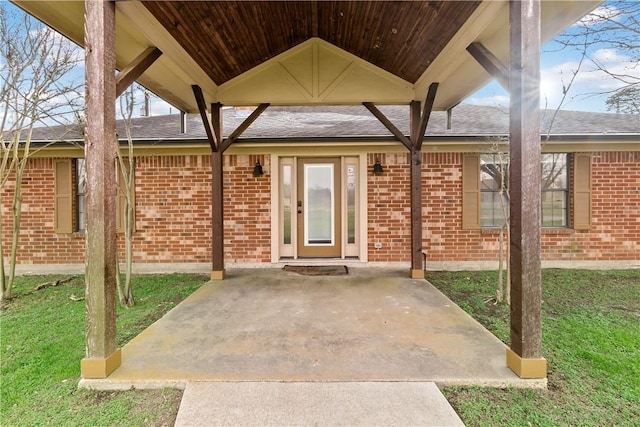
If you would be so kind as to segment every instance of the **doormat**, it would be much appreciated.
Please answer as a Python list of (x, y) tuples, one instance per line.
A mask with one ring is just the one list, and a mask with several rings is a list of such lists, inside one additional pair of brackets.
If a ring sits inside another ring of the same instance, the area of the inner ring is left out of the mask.
[(348, 275), (348, 270), (347, 266), (309, 266), (287, 265), (282, 268), (286, 271), (293, 272), (301, 275), (314, 276), (329, 276)]

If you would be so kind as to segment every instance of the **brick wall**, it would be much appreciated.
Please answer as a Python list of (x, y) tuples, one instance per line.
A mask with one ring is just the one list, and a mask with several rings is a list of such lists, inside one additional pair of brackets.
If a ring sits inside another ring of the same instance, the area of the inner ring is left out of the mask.
[[(225, 158), (224, 198), (225, 202), (225, 250), (225, 262), (271, 262), (271, 178), (269, 156), (252, 156), (229, 156)], [(258, 160), (262, 166), (264, 175), (260, 177), (252, 177), (253, 169)]]
[[(541, 242), (542, 260), (636, 260), (640, 258), (640, 152), (604, 152), (593, 154), (592, 167), (592, 230), (583, 230), (543, 228)], [(462, 154), (453, 153), (423, 154), (423, 242), (429, 261), (462, 261), (495, 260), (499, 251), (498, 234), (495, 230), (462, 230), (461, 225), (462, 210), (461, 195)]]
[[(401, 261), (410, 261), (410, 250), (411, 246), (410, 227), (410, 177), (408, 173), (409, 161), (409, 154), (394, 154), (374, 153), (368, 155), (367, 170), (368, 237), (367, 242), (368, 258), (370, 262)], [(382, 175), (372, 175), (373, 165), (378, 158), (385, 169)], [(377, 243), (381, 243), (381, 248), (377, 249), (373, 246)]]
[[(149, 156), (136, 158), (135, 172), (136, 230), (134, 234), (134, 262), (211, 262), (211, 162), (209, 156)], [(270, 262), (270, 183), (269, 158), (264, 156), (225, 156), (224, 183), (226, 260), (236, 262)], [(54, 232), (54, 174), (53, 159), (30, 159), (23, 182), (23, 209), (18, 262), (25, 264), (84, 263), (84, 233), (60, 234)], [(2, 226), (4, 255), (8, 259), (11, 236), (11, 222), (10, 213), (14, 179), (10, 180), (2, 194)], [(252, 177), (253, 168), (257, 159), (262, 163), (265, 174), (259, 178)], [(118, 244), (124, 260), (124, 239), (120, 234)], [(237, 233), (233, 229), (240, 229), (243, 233)]]
[[(84, 236), (76, 234), (57, 234), (53, 232), (54, 228), (54, 159), (48, 158), (29, 159), (24, 172), (22, 184), (22, 213), (18, 252), (18, 263), (33, 264), (50, 264), (81, 263), (84, 259)], [(12, 235), (12, 220), (11, 207), (15, 186), (15, 179), (12, 175), (0, 195), (1, 202), (3, 249), (5, 260), (9, 259)]]
[[(136, 158), (136, 231), (134, 237), (134, 262), (211, 262), (211, 211), (210, 156), (189, 156), (150, 156)], [(632, 260), (640, 257), (640, 153), (604, 153), (593, 154), (592, 172), (593, 224), (592, 230), (542, 229), (542, 255), (544, 260)], [(461, 201), (462, 153), (424, 153), (423, 158), (423, 239), (428, 261), (468, 261), (497, 259), (498, 235), (491, 230), (461, 230), (462, 205)], [(225, 156), (224, 188), (225, 214), (225, 261), (230, 262), (270, 262), (271, 254), (271, 178), (269, 156)], [(367, 180), (368, 229), (367, 246), (369, 260), (373, 262), (408, 262), (410, 258), (410, 227), (409, 154), (370, 153), (368, 157)], [(19, 263), (82, 263), (84, 259), (84, 233), (58, 234), (53, 230), (54, 194), (53, 159), (31, 159), (26, 170), (23, 185), (23, 225), (20, 238)], [(9, 254), (11, 235), (10, 213), (13, 185), (11, 179), (1, 194), (3, 245), (6, 260)], [(385, 171), (382, 175), (375, 176), (370, 172), (376, 159), (380, 159)], [(251, 176), (257, 160), (263, 165), (264, 175), (258, 178)], [(375, 249), (375, 243), (381, 243), (381, 248)], [(123, 244), (121, 236), (119, 245), (122, 252)]]
[(171, 260), (186, 262), (208, 262), (211, 258), (211, 162), (209, 156), (149, 156), (136, 159), (135, 173), (136, 229), (134, 236), (134, 262), (167, 262)]
[(477, 230), (462, 230), (462, 153), (424, 153), (422, 182), (423, 188), (423, 216), (424, 220), (423, 233), (423, 250), (427, 255), (427, 261), (471, 261), (496, 259), (497, 253), (497, 239), (482, 233)]
[[(593, 154), (592, 175), (593, 229), (585, 231), (543, 228), (541, 246), (543, 260), (637, 260), (640, 256), (640, 153), (627, 152), (623, 153), (606, 152)], [(497, 259), (499, 248), (499, 233), (494, 230), (463, 230), (461, 226), (462, 210), (461, 194), (462, 190), (462, 153), (424, 153), (422, 181), (423, 189), (423, 248), (428, 261), (477, 261)], [(410, 242), (409, 163), (409, 155), (369, 154), (368, 159), (368, 171), (378, 157), (385, 168), (384, 176), (368, 175), (368, 250), (370, 261), (409, 261)], [(374, 242), (382, 243), (382, 249), (374, 249)]]
[(640, 152), (602, 152), (592, 154), (592, 230), (579, 231), (575, 230), (543, 231), (542, 242), (544, 259), (555, 260), (636, 260), (640, 258)]
[[(184, 262), (211, 262), (211, 160), (209, 156), (140, 157), (136, 163), (136, 231), (134, 262), (169, 262), (173, 260)], [(223, 190), (225, 226), (225, 260), (235, 262), (270, 262), (270, 177), (268, 160), (262, 156), (258, 157), (266, 174), (258, 178), (251, 176), (258, 156), (224, 156)], [(243, 230), (239, 234), (234, 230)]]

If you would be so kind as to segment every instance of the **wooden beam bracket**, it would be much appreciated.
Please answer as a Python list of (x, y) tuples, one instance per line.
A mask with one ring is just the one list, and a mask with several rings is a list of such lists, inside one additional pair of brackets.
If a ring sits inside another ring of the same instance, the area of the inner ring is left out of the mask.
[(221, 151), (224, 153), (242, 134), (269, 106), (269, 103), (262, 103), (252, 112), (250, 116), (245, 119), (238, 127), (235, 131), (230, 134), (223, 142), (221, 146)]
[(137, 79), (162, 55), (162, 51), (156, 47), (150, 47), (144, 51), (118, 73), (116, 77), (116, 97), (120, 96), (133, 82)]
[(506, 90), (509, 91), (509, 72), (507, 67), (488, 49), (481, 43), (477, 42), (473, 42), (467, 48), (467, 50), (473, 57), (492, 77), (496, 79), (501, 86)]
[(209, 115), (203, 93), (201, 88), (197, 85), (192, 85), (192, 88), (202, 120), (209, 143), (213, 152), (218, 152), (219, 142), (214, 131), (211, 119)]
[(408, 150), (412, 150), (412, 142), (380, 111), (373, 103), (369, 102), (363, 102), (363, 105), (395, 136)]
[(421, 150), (429, 120), (433, 107), (439, 83), (433, 82), (429, 87), (422, 114), (420, 121), (420, 126), (419, 131), (414, 141), (412, 141), (414, 146), (417, 151)]

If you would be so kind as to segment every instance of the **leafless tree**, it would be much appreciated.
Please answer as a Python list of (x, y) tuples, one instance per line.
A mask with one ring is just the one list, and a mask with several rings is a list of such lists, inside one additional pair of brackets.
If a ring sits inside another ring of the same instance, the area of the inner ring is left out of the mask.
[(120, 149), (117, 150), (118, 174), (118, 198), (125, 204), (118, 209), (123, 213), (122, 218), (125, 241), (125, 266), (124, 283), (122, 283), (119, 270), (117, 276), (117, 284), (120, 302), (123, 306), (128, 307), (135, 305), (135, 300), (133, 295), (131, 283), (132, 275), (133, 252), (134, 213), (135, 207), (133, 197), (133, 190), (135, 169), (134, 146), (131, 131), (131, 121), (135, 105), (136, 93), (142, 91), (139, 86), (133, 84), (119, 97), (120, 107), (120, 112), (122, 116), (127, 140), (127, 153), (125, 157)]
[(584, 62), (591, 64), (591, 68), (602, 73), (618, 84), (610, 88), (583, 95), (585, 96), (608, 95), (607, 104), (608, 109), (617, 113), (640, 114), (640, 3), (636, 0), (609, 0), (579, 21), (569, 29), (556, 37), (555, 41), (559, 44), (561, 49), (573, 50), (579, 53), (581, 57), (580, 64)]
[(31, 157), (41, 148), (32, 147), (32, 132), (36, 126), (68, 125), (77, 119), (81, 103), (80, 86), (73, 77), (82, 58), (79, 48), (53, 30), (25, 14), (18, 13), (14, 6), (0, 1), (0, 119), (2, 126), (0, 137), (0, 196), (11, 198), (11, 218), (12, 228), (10, 252), (8, 260), (9, 272), (5, 271), (4, 240), (2, 213), (0, 209), (0, 295), (1, 299), (10, 298), (14, 280), (18, 252), (22, 205), (22, 177)]
[[(508, 181), (509, 165), (508, 161), (509, 157), (508, 153), (504, 149), (508, 141), (504, 138), (495, 138), (491, 140), (490, 153), (495, 161), (481, 164), (481, 175), (488, 176), (494, 186), (498, 188), (498, 196), (500, 203), (501, 224), (499, 225), (498, 238), (498, 276), (495, 300), (498, 303), (505, 301), (510, 304), (510, 272), (508, 267), (510, 234), (509, 219), (509, 194)], [(505, 258), (507, 261), (505, 266)]]

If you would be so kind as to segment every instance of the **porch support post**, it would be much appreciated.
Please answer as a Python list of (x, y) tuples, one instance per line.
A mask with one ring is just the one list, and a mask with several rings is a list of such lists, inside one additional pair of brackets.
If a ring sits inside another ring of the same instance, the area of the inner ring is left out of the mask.
[[(419, 101), (412, 101), (410, 105), (410, 124), (411, 140), (412, 144), (410, 152), (410, 192), (411, 214), (411, 264), (410, 277), (416, 279), (423, 279), (425, 278), (422, 262), (422, 181), (421, 177), (422, 165), (422, 156), (421, 145), (422, 141), (419, 137), (421, 126), (421, 114)], [(416, 144), (419, 139), (421, 144)]]
[[(219, 148), (211, 153), (212, 181), (212, 263), (211, 280), (223, 280), (225, 275), (224, 262), (224, 232), (223, 217), (224, 213), (223, 198), (223, 150)], [(211, 105), (211, 122), (215, 141), (222, 141), (222, 106), (219, 102)]]
[(115, 95), (116, 91), (115, 70), (115, 3), (110, 1), (85, 0), (86, 110), (85, 153), (87, 174), (86, 211), (86, 356), (81, 362), (81, 375), (85, 378), (105, 378), (121, 365), (121, 350), (116, 348), (116, 195), (115, 161), (117, 148), (115, 118)]
[(539, 94), (540, 72), (540, 0), (511, 0), (510, 5), (510, 67), (509, 76), (510, 98), (510, 172), (509, 177), (510, 199), (510, 273), (511, 281), (510, 346), (507, 350), (507, 366), (522, 378), (546, 378), (546, 361), (541, 355), (541, 262), (540, 258), (541, 160)]
[(411, 277), (416, 279), (420, 278), (424, 279), (423, 253), (422, 218), (422, 147), (426, 130), (434, 103), (439, 83), (433, 82), (429, 87), (422, 111), (420, 107), (420, 102), (412, 101), (410, 105), (410, 138), (411, 142), (410, 155), (411, 214), (411, 269), (410, 273)]

